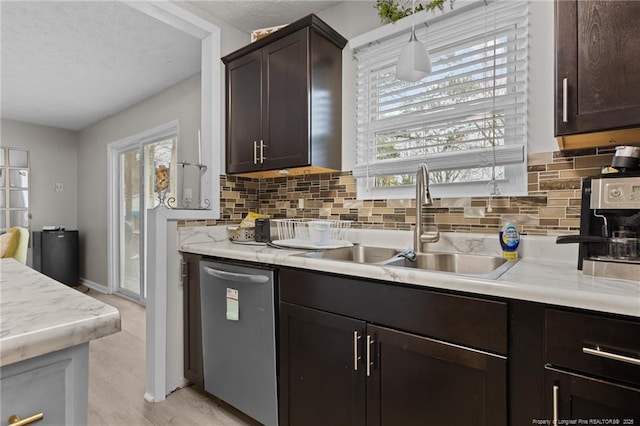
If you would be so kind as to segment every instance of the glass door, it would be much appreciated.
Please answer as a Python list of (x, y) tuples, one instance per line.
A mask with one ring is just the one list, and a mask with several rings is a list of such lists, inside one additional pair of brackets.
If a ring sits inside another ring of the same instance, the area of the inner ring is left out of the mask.
[[(137, 144), (119, 152), (119, 192), (118, 196), (119, 210), (119, 263), (116, 293), (143, 304), (145, 303), (147, 290), (145, 269), (146, 261), (146, 247), (145, 228), (147, 209), (159, 208), (161, 198), (167, 203), (177, 198), (177, 137), (170, 137)], [(160, 180), (159, 176), (166, 180)]]
[(144, 218), (142, 214), (144, 205), (144, 199), (141, 195), (141, 149), (137, 148), (119, 153), (119, 239), (120, 243), (119, 256), (119, 277), (116, 292), (140, 302), (144, 304), (145, 295), (143, 289), (144, 276), (143, 271), (144, 260), (143, 251)]

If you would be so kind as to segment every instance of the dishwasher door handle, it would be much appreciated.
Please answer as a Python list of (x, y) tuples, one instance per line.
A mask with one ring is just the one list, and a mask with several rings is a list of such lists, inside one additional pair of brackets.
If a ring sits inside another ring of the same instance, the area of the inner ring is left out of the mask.
[(215, 277), (228, 280), (255, 283), (259, 284), (268, 282), (270, 278), (268, 276), (237, 273), (229, 272), (216, 269), (204, 266), (203, 268), (207, 274), (211, 275)]

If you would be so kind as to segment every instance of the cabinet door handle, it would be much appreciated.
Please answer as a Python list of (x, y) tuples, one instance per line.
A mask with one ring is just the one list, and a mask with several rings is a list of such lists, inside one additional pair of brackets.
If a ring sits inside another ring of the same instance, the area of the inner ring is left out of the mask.
[(557, 425), (559, 420), (558, 409), (559, 407), (558, 402), (559, 386), (555, 385), (554, 385), (552, 389), (553, 395), (553, 423), (551, 424)]
[[(182, 272), (181, 276), (183, 279), (188, 277), (188, 263), (187, 263), (183, 261), (182, 264)], [(185, 271), (186, 269), (186, 273)]]
[(254, 140), (253, 143), (253, 163), (256, 164), (257, 164), (257, 141)]
[(264, 143), (263, 140), (260, 140), (260, 163), (262, 164), (266, 158), (264, 156), (264, 148), (267, 147)]
[(371, 335), (367, 335), (366, 354), (366, 373), (367, 377), (371, 377), (371, 367), (373, 364), (371, 361), (371, 346), (374, 342)]
[(35, 422), (43, 419), (44, 417), (43, 413), (41, 412), (21, 420), (17, 415), (11, 415), (8, 419), (8, 426), (24, 426)]
[(587, 347), (583, 347), (582, 350), (583, 353), (596, 356), (614, 360), (640, 366), (640, 359), (632, 357), (625, 356), (601, 350), (599, 348), (593, 349)]
[(359, 331), (354, 331), (353, 336), (353, 342), (354, 362), (354, 371), (358, 371), (358, 362), (361, 358), (359, 355), (358, 346), (358, 342), (361, 338), (361, 337), (358, 332)]
[(565, 123), (569, 122), (568, 121), (568, 78), (564, 78), (562, 84), (562, 121)]

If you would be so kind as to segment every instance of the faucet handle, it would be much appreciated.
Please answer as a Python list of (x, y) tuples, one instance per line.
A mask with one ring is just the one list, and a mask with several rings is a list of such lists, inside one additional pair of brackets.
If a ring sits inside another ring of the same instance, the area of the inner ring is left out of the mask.
[(430, 228), (428, 230), (424, 229), (422, 235), (420, 235), (420, 242), (423, 243), (434, 243), (438, 241), (440, 236), (439, 231), (436, 225), (432, 224), (433, 225), (426, 225)]

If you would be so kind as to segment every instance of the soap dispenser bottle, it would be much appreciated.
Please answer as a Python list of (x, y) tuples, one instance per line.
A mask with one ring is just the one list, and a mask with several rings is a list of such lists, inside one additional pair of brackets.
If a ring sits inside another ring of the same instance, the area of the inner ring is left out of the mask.
[(502, 249), (503, 257), (507, 259), (518, 259), (518, 254), (517, 250), (519, 245), (520, 239), (520, 235), (516, 225), (510, 221), (506, 221), (501, 229), (499, 234), (500, 244)]

